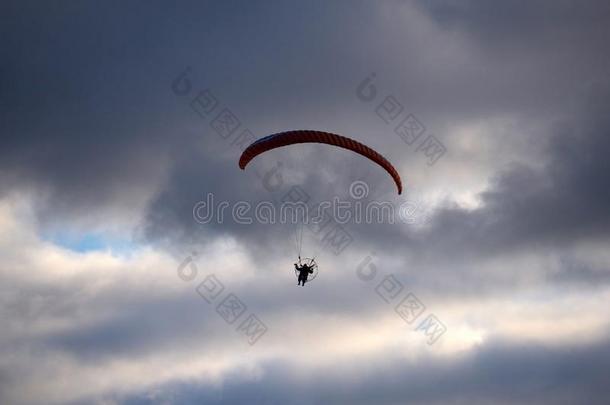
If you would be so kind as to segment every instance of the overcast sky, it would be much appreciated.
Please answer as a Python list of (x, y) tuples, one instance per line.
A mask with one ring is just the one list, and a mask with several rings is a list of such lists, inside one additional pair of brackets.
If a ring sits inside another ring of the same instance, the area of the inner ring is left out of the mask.
[[(266, 404), (554, 404), (607, 403), (610, 362), (610, 62), (610, 3), (603, 1), (342, 1), (31, 2), (6, 0), (0, 7), (0, 256), (0, 404), (226, 404), (243, 403)], [(318, 275), (304, 287), (297, 286), (293, 265), (299, 252), (298, 227), (287, 224), (241, 223), (229, 214), (238, 203), (279, 205), (281, 200), (306, 193), (310, 201), (383, 202), (397, 209), (395, 223), (344, 223), (331, 212), (322, 224), (303, 228), (302, 256), (317, 256)], [(242, 172), (236, 162), (249, 142), (267, 135), (292, 129), (313, 129), (345, 135), (371, 146), (395, 165), (406, 190), (398, 196), (391, 176), (359, 155), (328, 146), (298, 145), (261, 154)], [(229, 206), (224, 217), (204, 221), (210, 197)], [(407, 135), (397, 130), (405, 119), (419, 126)], [(222, 126), (229, 113), (232, 125)]]

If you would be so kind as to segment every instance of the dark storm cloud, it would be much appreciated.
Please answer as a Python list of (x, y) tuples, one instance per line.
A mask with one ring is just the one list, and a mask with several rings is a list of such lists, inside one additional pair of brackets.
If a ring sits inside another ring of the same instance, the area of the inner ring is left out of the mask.
[[(458, 2), (441, 0), (415, 2), (441, 29), (447, 32), (466, 36), (468, 45), (478, 49), (479, 65), (495, 71), (490, 77), (486, 71), (473, 66), (462, 70), (466, 72), (477, 72), (481, 81), (471, 75), (469, 83), (476, 89), (472, 92), (466, 90), (462, 95), (475, 95), (485, 87), (502, 92), (489, 98), (493, 105), (509, 99), (511, 104), (503, 104), (505, 110), (521, 106), (521, 113), (532, 110), (537, 114), (558, 113), (560, 108), (574, 108), (570, 101), (582, 102), (588, 86), (596, 81), (607, 81), (610, 58), (606, 52), (601, 52), (610, 33), (610, 29), (607, 23), (610, 18), (610, 5), (602, 0), (582, 2), (572, 0), (554, 1), (537, 0), (525, 3), (520, 1), (507, 1), (497, 4), (480, 0), (469, 0)], [(480, 99), (477, 103), (468, 102), (478, 108), (485, 108)]]
[[(470, 119), (485, 120), (495, 116), (514, 115), (525, 117), (529, 126), (539, 120), (546, 121), (570, 112), (582, 102), (587, 86), (593, 81), (607, 79), (610, 62), (609, 54), (603, 51), (605, 40), (610, 34), (607, 22), (609, 9), (606, 2), (548, 1), (537, 1), (525, 3), (518, 1), (495, 2), (475, 1), (454, 2), (441, 0), (396, 2), (394, 7), (385, 6), (387, 12), (382, 21), (383, 33), (375, 37), (375, 41), (367, 42), (375, 55), (372, 60), (384, 60), (383, 70), (393, 92), (399, 95), (426, 122), (450, 128)], [(428, 30), (429, 26), (420, 22), (428, 19), (438, 30)], [(380, 49), (386, 50), (384, 55), (375, 53)]]
[(527, 40), (542, 41), (560, 46), (566, 45), (571, 46), (575, 44), (561, 44), (557, 42), (569, 38), (573, 40), (588, 40), (583, 45), (596, 47), (602, 44), (603, 39), (602, 32), (607, 30), (607, 20), (610, 16), (610, 7), (607, 2), (599, 0), (583, 2), (572, 0), (562, 0), (554, 2), (536, 0), (525, 3), (520, 1), (507, 1), (496, 4), (482, 0), (469, 0), (458, 2), (446, 0), (434, 0), (430, 1), (417, 1), (418, 5), (429, 13), (432, 18), (446, 29), (463, 30), (471, 35), (473, 39), (484, 42), (488, 47), (495, 48), (507, 45), (519, 47), (530, 46)]
[[(151, 5), (126, 9), (114, 3), (101, 8), (90, 4), (39, 7), (8, 4), (2, 37), (7, 61), (2, 70), (4, 123), (2, 170), (4, 186), (43, 185), (55, 196), (43, 216), (50, 217), (53, 210), (75, 215), (98, 206), (130, 200), (134, 183), (155, 190), (155, 179), (165, 174), (164, 158), (170, 159), (171, 182), (179, 182), (182, 188), (195, 189), (200, 183), (215, 183), (215, 166), (204, 167), (191, 183), (176, 176), (189, 170), (187, 159), (212, 162), (216, 149), (201, 151), (199, 156), (177, 152), (196, 149), (199, 140), (185, 129), (201, 125), (169, 90), (169, 82), (189, 63), (198, 75), (198, 85), (211, 88), (257, 136), (278, 130), (304, 126), (333, 124), (327, 117), (346, 110), (356, 82), (386, 56), (396, 68), (408, 68), (405, 80), (424, 83), (422, 72), (399, 59), (399, 49), (384, 52), (401, 38), (393, 21), (384, 21), (373, 7), (359, 3), (348, 12), (335, 4), (323, 9), (315, 5), (296, 9), (289, 5), (261, 6), (231, 3), (222, 6), (205, 3), (185, 3), (174, 8)], [(526, 55), (537, 58), (528, 51), (529, 41), (519, 41), (524, 30), (533, 39), (547, 36), (560, 26), (571, 32), (595, 33), (604, 10), (600, 11), (591, 28), (583, 29), (583, 21), (594, 14), (592, 4), (576, 9), (539, 3), (529, 8), (503, 4), (501, 14), (485, 2), (454, 4), (438, 2), (423, 6), (440, 25), (451, 24), (474, 33), (476, 39), (511, 38), (523, 46), (515, 50), (513, 59)], [(552, 20), (568, 20), (570, 24), (534, 24), (540, 13)], [(458, 91), (431, 88), (425, 94), (465, 94)], [(179, 186), (174, 183), (153, 207), (161, 210), (168, 193)], [(471, 98), (473, 106), (494, 105), (493, 100)], [(473, 82), (469, 86), (485, 88), (495, 79), (487, 75), (480, 86)], [(448, 77), (457, 69), (448, 66), (439, 73)], [(508, 14), (515, 23), (496, 23)], [(469, 83), (474, 76), (461, 81), (457, 75), (455, 83)], [(209, 136), (211, 131), (201, 127), (201, 136)], [(573, 50), (572, 43), (555, 45)], [(489, 36), (487, 30), (501, 30), (499, 34)], [(238, 178), (226, 177), (226, 183), (235, 183)], [(587, 57), (574, 61), (586, 65)], [(434, 97), (440, 103), (449, 97)]]
[[(609, 237), (610, 220), (605, 214), (610, 203), (610, 181), (607, 174), (610, 170), (608, 155), (610, 151), (610, 123), (603, 111), (610, 107), (610, 91), (605, 87), (602, 95), (596, 96), (588, 106), (590, 113), (586, 113), (577, 121), (556, 126), (555, 132), (550, 140), (545, 158), (549, 161), (542, 170), (522, 165), (507, 169), (497, 175), (491, 188), (481, 195), (483, 206), (475, 210), (448, 208), (440, 210), (434, 218), (430, 237), (447, 248), (457, 251), (465, 248), (485, 254), (502, 251), (514, 247), (527, 248), (533, 246), (565, 246), (578, 241), (594, 240)], [(463, 239), (457, 235), (467, 235)]]
[(603, 265), (589, 263), (585, 260), (573, 257), (569, 255), (564, 255), (561, 259), (561, 271), (552, 276), (552, 280), (561, 283), (580, 285), (590, 288), (603, 288), (610, 283), (610, 273), (607, 267)]
[(179, 298), (163, 299), (155, 296), (148, 298), (139, 298), (135, 300), (128, 300), (118, 296), (113, 296), (110, 302), (100, 302), (96, 304), (107, 309), (114, 305), (120, 306), (115, 315), (108, 319), (97, 322), (91, 325), (82, 325), (77, 328), (47, 335), (40, 339), (34, 339), (33, 344), (51, 350), (59, 350), (87, 363), (95, 363), (120, 358), (137, 358), (159, 352), (175, 350), (190, 346), (208, 347), (212, 349), (222, 348), (227, 339), (238, 335), (225, 324), (220, 316), (214, 312), (214, 308), (209, 305), (193, 291)]
[[(171, 132), (172, 124), (167, 117), (153, 112), (160, 104), (171, 110), (159, 91), (164, 77), (161, 56), (170, 44), (164, 43), (164, 26), (158, 23), (162, 11), (151, 8), (129, 11), (120, 18), (121, 10), (111, 4), (97, 7), (91, 3), (37, 4), (10, 2), (3, 7), (2, 42), (5, 62), (1, 71), (3, 132), (0, 171), (3, 189), (37, 187), (51, 194), (50, 206), (43, 206), (41, 216), (61, 216), (64, 221), (79, 215), (87, 216), (90, 212), (108, 205), (129, 206), (134, 185), (146, 185), (160, 173), (167, 147), (163, 140)], [(157, 69), (150, 69), (152, 61), (157, 61)], [(126, 19), (131, 13), (133, 18), (130, 24)]]
[[(198, 76), (197, 85), (211, 88), (259, 136), (256, 126), (264, 122), (263, 133), (286, 128), (282, 123), (278, 128), (268, 127), (269, 122), (297, 114), (303, 117), (305, 107), (329, 110), (320, 100), (343, 99), (353, 84), (335, 84), (345, 66), (363, 55), (357, 42), (350, 41), (358, 31), (357, 21), (369, 19), (369, 9), (348, 14), (337, 5), (296, 7), (283, 4), (254, 6), (246, 3), (215, 4), (200, 2), (187, 2), (174, 8), (145, 3), (127, 8), (113, 3), (102, 6), (86, 3), (59, 6), (9, 3), (5, 7), (2, 41), (6, 61), (1, 72), (2, 92), (3, 142), (0, 171), (3, 192), (16, 188), (39, 187), (50, 193), (51, 201), (41, 202), (40, 217), (60, 217), (64, 220), (87, 215), (93, 210), (111, 205), (125, 210), (146, 192), (154, 192), (169, 168), (176, 168), (172, 178), (188, 169), (180, 168), (186, 158), (212, 162), (218, 151), (197, 149), (201, 139), (191, 136), (194, 127), (203, 138), (211, 132), (190, 115), (187, 105), (178, 102), (168, 85), (189, 63)], [(200, 172), (195, 184), (183, 185), (192, 189), (201, 184), (214, 183), (218, 170), (210, 165)], [(335, 111), (319, 112), (304, 117), (308, 123)], [(308, 125), (301, 121), (292, 123), (288, 128)], [(197, 156), (187, 153), (192, 149), (200, 150)]]

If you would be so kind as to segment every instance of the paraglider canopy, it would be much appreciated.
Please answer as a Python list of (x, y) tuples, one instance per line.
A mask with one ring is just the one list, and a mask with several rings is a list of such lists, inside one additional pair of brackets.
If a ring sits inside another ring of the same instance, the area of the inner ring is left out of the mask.
[(243, 170), (252, 159), (261, 154), (267, 151), (281, 147), (295, 144), (306, 143), (318, 143), (331, 145), (353, 151), (367, 158), (381, 166), (393, 179), (397, 188), (398, 194), (402, 194), (402, 184), (401, 179), (397, 171), (391, 163), (379, 153), (367, 146), (350, 138), (335, 134), (321, 131), (307, 130), (295, 130), (270, 135), (257, 140), (246, 148), (239, 159), (239, 167)]

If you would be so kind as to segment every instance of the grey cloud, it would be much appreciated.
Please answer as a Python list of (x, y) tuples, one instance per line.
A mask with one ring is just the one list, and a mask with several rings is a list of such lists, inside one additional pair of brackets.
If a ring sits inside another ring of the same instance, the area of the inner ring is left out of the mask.
[[(481, 195), (483, 203), (481, 208), (473, 211), (451, 208), (441, 210), (434, 219), (434, 227), (430, 235), (436, 240), (443, 241), (446, 248), (458, 250), (468, 248), (482, 253), (515, 247), (526, 248), (534, 243), (540, 246), (564, 246), (579, 241), (592, 240), (608, 237), (609, 224), (604, 213), (610, 199), (608, 178), (604, 175), (609, 171), (607, 155), (610, 148), (608, 133), (610, 126), (604, 115), (586, 114), (574, 124), (557, 129), (548, 146), (548, 164), (541, 170), (520, 166), (508, 169), (498, 175), (492, 187)], [(595, 100), (593, 111), (599, 111), (608, 104), (608, 95)], [(466, 229), (468, 238), (457, 238), (457, 233), (462, 234)]]
[[(568, 250), (548, 282), (585, 288), (607, 283), (607, 268), (570, 255), (575, 244), (608, 241), (609, 170), (608, 73), (608, 5), (604, 2), (431, 2), (245, 3), (184, 2), (170, 6), (150, 3), (62, 4), (11, 2), (1, 5), (0, 44), (4, 50), (0, 76), (0, 113), (2, 140), (0, 151), (0, 196), (33, 188), (49, 195), (34, 207), (41, 225), (67, 226), (81, 218), (94, 218), (96, 223), (110, 222), (123, 215), (143, 218), (134, 234), (138, 241), (181, 258), (192, 250), (204, 250), (224, 236), (233, 238), (250, 253), (257, 278), (235, 286), (246, 302), (279, 327), (296, 312), (376, 316), (380, 300), (352, 274), (363, 256), (376, 251), (380, 270), (397, 274), (415, 290), (440, 301), (443, 295), (476, 299), (517, 284), (471, 268), (490, 258), (516, 264), (521, 254), (555, 255)], [(372, 188), (370, 198), (384, 198), (392, 186), (385, 176), (354, 157), (316, 147), (281, 150), (257, 159), (245, 173), (237, 169), (238, 148), (220, 137), (188, 107), (189, 97), (176, 97), (169, 85), (186, 66), (192, 66), (194, 91), (207, 88), (258, 137), (285, 129), (312, 128), (345, 133), (372, 145), (403, 169), (406, 186), (425, 186), (426, 178), (478, 175), (467, 147), (430, 168), (376, 118), (373, 104), (362, 104), (354, 95), (356, 85), (367, 73), (377, 71), (379, 95), (393, 94), (448, 145), (462, 141), (453, 129), (499, 117), (518, 122), (519, 133), (489, 135), (490, 182), (477, 209), (463, 209), (449, 201), (430, 217), (428, 227), (347, 225), (355, 241), (340, 257), (327, 256), (324, 270), (338, 275), (335, 282), (319, 282), (300, 297), (284, 287), (276, 268), (292, 262), (289, 228), (229, 223), (200, 225), (192, 219), (192, 206), (210, 191), (219, 199), (255, 202), (281, 196), (294, 182), (287, 180), (283, 190), (270, 194), (252, 172), (265, 172), (279, 160), (285, 164), (287, 177), (300, 175), (298, 182), (315, 200), (345, 195), (352, 180), (366, 180)], [(253, 398), (266, 402), (301, 403), (404, 403), (456, 403), (523, 402), (548, 403), (595, 402), (609, 394), (601, 377), (608, 366), (608, 344), (553, 349), (527, 344), (492, 342), (456, 360), (428, 360), (406, 365), (387, 354), (366, 362), (305, 371), (303, 378), (287, 359), (263, 363), (263, 378), (253, 382), (236, 371), (220, 387), (176, 382), (128, 397), (113, 392), (102, 398), (127, 403), (186, 402), (233, 403)], [(180, 342), (190, 346), (200, 333), (222, 341), (230, 331), (215, 328), (213, 307), (198, 313), (199, 297), (144, 297), (127, 288), (110, 297), (87, 300), (85, 308), (124, 309), (122, 315), (97, 324), (48, 335), (29, 343), (66, 353), (85, 363), (117, 358), (133, 358)], [(40, 315), (77, 320), (75, 292), (92, 282), (84, 277), (77, 285), (31, 287), (9, 277), (2, 283), (22, 294), (2, 310), (3, 318), (35, 323)], [(516, 142), (534, 146), (527, 158), (506, 167), (493, 160), (503, 154), (524, 156)], [(0, 385), (27, 377), (0, 369)], [(313, 156), (324, 163), (301, 168)], [(39, 306), (51, 301), (60, 306), (38, 310)], [(544, 269), (526, 269), (541, 276)]]
[(566, 404), (584, 402), (603, 404), (609, 391), (602, 382), (604, 373), (610, 362), (610, 349), (606, 341), (588, 346), (551, 348), (527, 342), (505, 342), (497, 340), (489, 342), (470, 353), (451, 360), (424, 357), (414, 362), (400, 359), (390, 353), (373, 361), (356, 359), (348, 364), (340, 364), (308, 371), (306, 375), (281, 363), (270, 361), (262, 365), (262, 377), (251, 379), (237, 373), (229, 375), (221, 387), (199, 384), (169, 384), (144, 393), (121, 398), (128, 403), (157, 403), (166, 400), (177, 402), (200, 402), (224, 404), (248, 402), (260, 404), (367, 403), (393, 404), (404, 403), (434, 403), (477, 404), (492, 403), (513, 404), (527, 402), (542, 404)]

